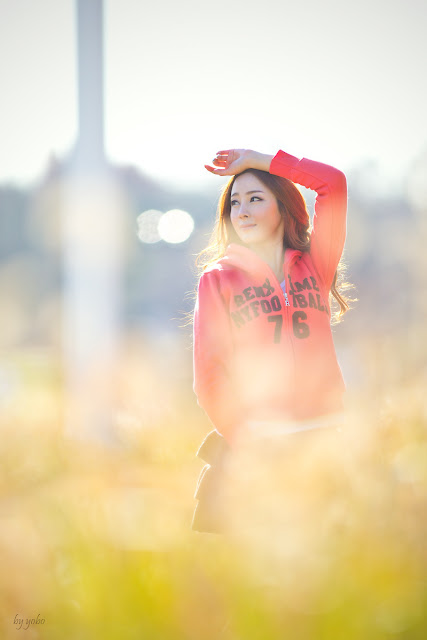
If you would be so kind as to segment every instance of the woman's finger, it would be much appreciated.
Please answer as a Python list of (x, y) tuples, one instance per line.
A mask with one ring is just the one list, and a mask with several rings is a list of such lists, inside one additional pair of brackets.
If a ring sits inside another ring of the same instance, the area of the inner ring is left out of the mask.
[(205, 168), (212, 173), (222, 176), (225, 175), (232, 175), (227, 169), (223, 168), (214, 168), (208, 165), (204, 165)]
[(204, 167), (209, 171), (213, 173), (216, 173), (217, 170), (215, 168), (205, 164)]

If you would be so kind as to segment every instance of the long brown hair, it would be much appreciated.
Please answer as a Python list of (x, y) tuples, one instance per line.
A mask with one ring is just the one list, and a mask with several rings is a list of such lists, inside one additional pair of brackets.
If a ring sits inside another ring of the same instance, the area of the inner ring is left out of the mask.
[[(222, 190), (219, 201), (214, 229), (208, 246), (199, 253), (196, 262), (201, 274), (207, 267), (214, 263), (225, 254), (227, 246), (231, 243), (242, 244), (232, 225), (230, 217), (231, 211), (231, 193), (236, 178), (246, 173), (253, 173), (276, 197), (280, 214), (285, 218), (285, 227), (283, 241), (284, 248), (290, 248), (309, 252), (311, 235), (309, 214), (302, 194), (291, 180), (260, 170), (251, 168), (231, 177), (229, 181)], [(343, 289), (349, 289), (352, 285), (343, 282), (345, 266), (341, 260), (334, 276), (330, 291), (331, 295), (339, 305), (339, 309), (333, 312), (333, 322), (339, 322), (344, 314), (350, 307), (347, 300), (338, 290), (338, 286)]]

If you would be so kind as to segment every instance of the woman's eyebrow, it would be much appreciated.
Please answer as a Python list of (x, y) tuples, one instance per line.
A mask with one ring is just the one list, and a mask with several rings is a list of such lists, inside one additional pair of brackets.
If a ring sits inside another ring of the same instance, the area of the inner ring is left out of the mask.
[[(252, 190), (247, 192), (246, 191), (246, 196), (247, 195), (259, 192), (264, 193), (262, 190)], [(231, 197), (237, 196), (239, 195), (238, 192), (236, 192), (232, 194)]]

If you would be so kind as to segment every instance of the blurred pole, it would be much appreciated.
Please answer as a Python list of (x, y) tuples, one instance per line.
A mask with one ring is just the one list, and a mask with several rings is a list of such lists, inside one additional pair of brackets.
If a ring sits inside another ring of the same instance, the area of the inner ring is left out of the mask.
[(106, 164), (104, 154), (103, 37), (103, 0), (77, 0), (78, 96), (79, 131), (70, 170), (65, 182), (62, 220), (64, 247), (64, 300), (63, 311), (65, 388), (65, 432), (67, 436), (100, 440), (107, 443), (112, 441), (115, 400), (116, 376), (118, 358), (121, 260), (121, 214), (120, 193)]
[(104, 150), (104, 77), (103, 65), (104, 55), (103, 32), (103, 0), (77, 0), (78, 76), (78, 125), (77, 160), (80, 169), (93, 169), (98, 170), (105, 165)]

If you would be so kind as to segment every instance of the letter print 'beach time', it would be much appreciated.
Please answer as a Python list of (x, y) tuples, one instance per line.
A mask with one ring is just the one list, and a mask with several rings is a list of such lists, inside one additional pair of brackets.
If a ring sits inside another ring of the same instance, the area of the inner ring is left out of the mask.
[[(236, 327), (241, 328), (246, 324), (266, 315), (270, 316), (267, 321), (275, 323), (274, 342), (280, 342), (281, 327), (283, 322), (282, 309), (282, 303), (280, 297), (275, 293), (275, 289), (267, 278), (261, 286), (253, 286), (247, 287), (240, 293), (233, 296), (235, 308), (229, 313)], [(300, 339), (308, 338), (310, 334), (310, 328), (307, 322), (307, 313), (301, 310), (308, 308), (314, 309), (322, 313), (329, 314), (328, 309), (322, 300), (315, 277), (305, 278), (302, 282), (292, 281), (288, 275), (289, 285), (288, 295), (292, 298), (292, 307), (297, 310), (292, 313), (292, 324), (294, 336)]]

